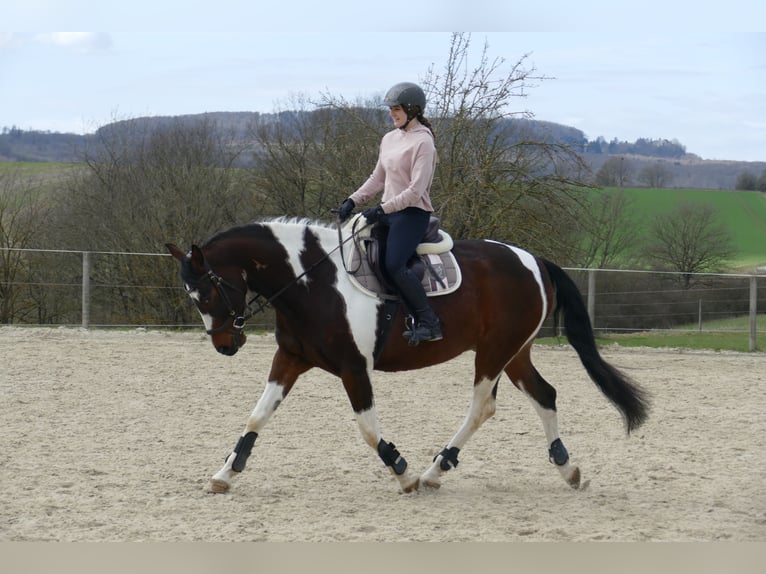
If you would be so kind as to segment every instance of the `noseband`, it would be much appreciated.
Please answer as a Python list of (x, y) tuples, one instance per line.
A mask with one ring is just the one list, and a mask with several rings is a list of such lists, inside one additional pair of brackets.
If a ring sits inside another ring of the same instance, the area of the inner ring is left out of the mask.
[[(227, 309), (228, 318), (221, 326), (205, 331), (209, 335), (227, 330), (230, 322), (235, 331), (231, 334), (236, 337), (238, 341), (247, 320), (256, 313), (249, 311), (251, 303), (257, 298), (257, 296), (245, 305), (248, 310), (248, 314), (238, 314), (235, 309), (226, 291), (223, 287), (233, 290), (244, 295), (243, 291), (237, 287), (216, 274), (212, 269), (208, 269), (206, 276), (217, 291), (224, 303)], [(263, 305), (257, 312), (263, 310)]]

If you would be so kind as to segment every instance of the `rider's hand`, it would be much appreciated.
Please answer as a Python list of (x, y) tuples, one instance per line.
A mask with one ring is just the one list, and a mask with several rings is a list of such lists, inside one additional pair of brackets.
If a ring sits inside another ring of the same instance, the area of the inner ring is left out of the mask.
[(373, 224), (379, 220), (385, 213), (381, 205), (364, 210), (362, 214), (366, 219), (368, 224)]
[(350, 217), (351, 213), (355, 207), (355, 202), (351, 198), (347, 198), (341, 205), (337, 212), (340, 222), (343, 223)]

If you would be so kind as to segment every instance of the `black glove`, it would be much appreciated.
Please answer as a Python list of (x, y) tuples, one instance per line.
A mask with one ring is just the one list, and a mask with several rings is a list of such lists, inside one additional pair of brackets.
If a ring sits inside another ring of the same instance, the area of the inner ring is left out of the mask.
[(351, 198), (347, 198), (341, 205), (337, 212), (338, 217), (341, 223), (345, 222), (350, 216), (352, 212), (355, 207), (355, 202)]
[(366, 219), (368, 224), (373, 224), (377, 222), (385, 213), (381, 205), (364, 210), (362, 214)]

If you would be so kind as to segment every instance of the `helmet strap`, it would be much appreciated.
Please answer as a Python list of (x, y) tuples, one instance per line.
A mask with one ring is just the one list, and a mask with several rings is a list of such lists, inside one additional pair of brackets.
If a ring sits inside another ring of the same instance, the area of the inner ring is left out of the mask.
[(417, 113), (413, 114), (411, 111), (411, 106), (409, 105), (408, 104), (405, 110), (407, 115), (407, 120), (399, 129), (405, 131), (410, 123), (417, 115)]

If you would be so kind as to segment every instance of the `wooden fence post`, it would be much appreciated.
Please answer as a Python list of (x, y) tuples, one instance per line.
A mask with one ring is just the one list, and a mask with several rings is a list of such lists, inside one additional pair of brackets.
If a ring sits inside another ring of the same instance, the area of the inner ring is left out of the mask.
[(90, 317), (90, 279), (91, 263), (90, 252), (83, 252), (82, 273), (82, 327), (87, 329), (89, 327)]
[(587, 311), (592, 325), (595, 330), (595, 292), (596, 280), (595, 275), (596, 271), (591, 268), (588, 272), (588, 282), (587, 305)]
[(756, 328), (757, 306), (757, 278), (754, 276), (750, 278), (750, 294), (749, 317), (749, 351), (756, 351)]

